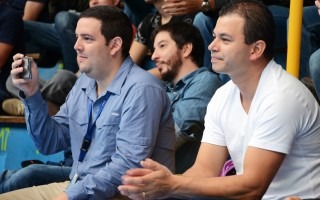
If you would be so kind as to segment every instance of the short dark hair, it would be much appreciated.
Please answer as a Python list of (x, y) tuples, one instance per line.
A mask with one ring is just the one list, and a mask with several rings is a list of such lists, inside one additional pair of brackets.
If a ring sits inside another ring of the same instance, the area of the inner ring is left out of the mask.
[(272, 59), (274, 55), (274, 51), (273, 47), (275, 39), (275, 25), (273, 17), (269, 9), (262, 2), (254, 0), (237, 0), (228, 4), (221, 9), (219, 13), (219, 17), (221, 17), (232, 14), (237, 14), (244, 18), (244, 25), (243, 32), (246, 44), (251, 44), (259, 40), (263, 40), (266, 44), (266, 48), (264, 52), (264, 56), (268, 59)]
[(202, 37), (198, 28), (194, 26), (191, 24), (184, 22), (172, 22), (158, 27), (153, 33), (151, 39), (153, 44), (156, 36), (159, 32), (165, 31), (169, 33), (171, 37), (175, 42), (178, 48), (182, 49), (185, 44), (191, 43), (193, 47), (191, 53), (191, 58), (199, 67), (203, 66), (204, 48), (204, 42)]
[(132, 36), (133, 34), (132, 25), (128, 17), (124, 14), (122, 10), (114, 6), (104, 5), (106, 6), (97, 6), (90, 8), (86, 10), (81, 13), (80, 18), (95, 18), (101, 21), (101, 34), (105, 37), (107, 44), (111, 40), (116, 37), (120, 37), (123, 41), (122, 50), (121, 50), (123, 58), (129, 57), (129, 52), (131, 45), (133, 37)]

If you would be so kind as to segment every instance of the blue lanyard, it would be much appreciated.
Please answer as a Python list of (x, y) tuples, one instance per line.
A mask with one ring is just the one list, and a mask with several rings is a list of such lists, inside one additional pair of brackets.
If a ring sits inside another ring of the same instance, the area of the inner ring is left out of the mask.
[(100, 115), (107, 101), (110, 96), (110, 94), (108, 91), (101, 105), (100, 106), (96, 117), (92, 123), (91, 127), (90, 125), (90, 121), (92, 109), (92, 103), (91, 99), (89, 102), (88, 109), (88, 128), (85, 136), (84, 136), (80, 150), (80, 152), (78, 162), (82, 162), (83, 161), (86, 154), (87, 153), (91, 143), (93, 134), (93, 131), (95, 127), (96, 122)]

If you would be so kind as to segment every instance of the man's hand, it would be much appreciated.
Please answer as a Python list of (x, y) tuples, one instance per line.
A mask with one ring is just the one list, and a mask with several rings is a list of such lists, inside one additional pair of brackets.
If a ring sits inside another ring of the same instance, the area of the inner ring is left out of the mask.
[(19, 90), (23, 91), (26, 97), (29, 97), (36, 93), (39, 88), (38, 77), (38, 70), (36, 65), (32, 58), (31, 59), (31, 65), (32, 79), (24, 80), (26, 79), (19, 78), (18, 74), (22, 72), (24, 68), (20, 67), (22, 64), (22, 58), (25, 56), (22, 54), (17, 54), (13, 56), (13, 60), (11, 74), (13, 85), (19, 89)]
[(64, 192), (62, 193), (55, 198), (54, 200), (68, 200), (68, 198), (67, 194)]
[(125, 195), (131, 198), (136, 200), (141, 199), (153, 199), (161, 197), (167, 197), (171, 190), (171, 186), (173, 175), (167, 168), (160, 164), (150, 159), (146, 159), (145, 161), (141, 161), (142, 168), (136, 169), (132, 169), (128, 170), (124, 176), (122, 177), (122, 181), (123, 185), (119, 186), (118, 188), (122, 195)]
[(165, 2), (162, 8), (164, 12), (169, 14), (172, 15), (182, 15), (189, 14), (201, 11), (202, 4), (203, 0), (165, 0)]

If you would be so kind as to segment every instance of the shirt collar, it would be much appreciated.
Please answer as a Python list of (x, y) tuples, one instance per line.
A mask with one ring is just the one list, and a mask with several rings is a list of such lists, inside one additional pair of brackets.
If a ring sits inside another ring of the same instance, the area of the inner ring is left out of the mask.
[(168, 83), (167, 84), (167, 89), (171, 90), (170, 91), (179, 89), (180, 88), (187, 84), (188, 82), (192, 80), (195, 75), (196, 77), (196, 74), (200, 73), (207, 70), (205, 67), (201, 67), (196, 70), (188, 74), (178, 81), (176, 85), (175, 86), (172, 82)]
[[(124, 84), (124, 83), (134, 64), (130, 56), (124, 60), (124, 61), (120, 67), (115, 77), (110, 84), (107, 89), (101, 96), (103, 96), (108, 92), (118, 95), (121, 93), (121, 89)], [(95, 99), (90, 95), (95, 94), (96, 96), (96, 82), (94, 79), (90, 78), (84, 74), (83, 73), (83, 77), (81, 78), (85, 80), (80, 81), (80, 86), (82, 90), (86, 92), (86, 93), (90, 98)]]

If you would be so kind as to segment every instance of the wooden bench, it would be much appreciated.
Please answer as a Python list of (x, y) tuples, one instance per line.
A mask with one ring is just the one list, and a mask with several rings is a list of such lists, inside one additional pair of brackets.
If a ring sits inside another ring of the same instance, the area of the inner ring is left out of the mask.
[(0, 123), (5, 123), (20, 124), (24, 124), (25, 122), (25, 118), (22, 116), (1, 116), (0, 114)]

